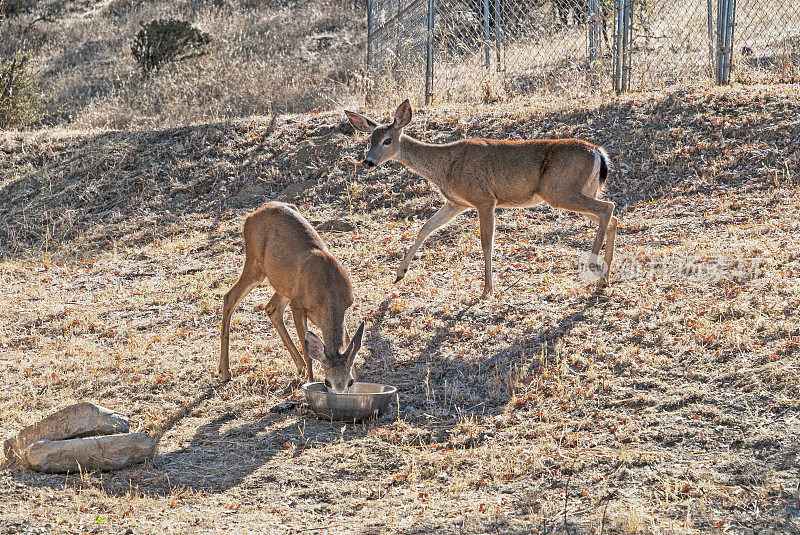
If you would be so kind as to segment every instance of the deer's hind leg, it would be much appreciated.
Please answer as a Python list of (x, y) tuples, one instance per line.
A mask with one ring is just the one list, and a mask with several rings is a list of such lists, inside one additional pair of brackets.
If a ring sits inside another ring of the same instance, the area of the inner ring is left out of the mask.
[(493, 243), (495, 227), (495, 213), (496, 203), (481, 205), (477, 209), (479, 219), (481, 240), (484, 258), (484, 289), (481, 298), (486, 299), (493, 294), (492, 265)]
[(598, 270), (602, 283), (607, 284), (614, 252), (614, 243), (618, 221), (613, 215), (615, 203), (594, 198), (581, 193), (565, 201), (558, 203), (557, 207), (584, 215), (591, 220), (598, 223), (598, 228), (591, 251), (592, 256), (589, 265), (596, 263), (605, 238), (607, 238), (603, 267)]
[(218, 371), (221, 380), (226, 381), (231, 378), (229, 366), (229, 344), (231, 316), (242, 300), (252, 289), (266, 278), (266, 274), (261, 263), (250, 259), (246, 259), (241, 276), (232, 288), (224, 295), (221, 334), (221, 350)]
[(604, 261), (608, 275), (610, 273), (610, 269), (613, 258), (615, 246), (615, 238), (618, 225), (618, 220), (613, 214), (610, 218), (606, 234), (605, 251)]

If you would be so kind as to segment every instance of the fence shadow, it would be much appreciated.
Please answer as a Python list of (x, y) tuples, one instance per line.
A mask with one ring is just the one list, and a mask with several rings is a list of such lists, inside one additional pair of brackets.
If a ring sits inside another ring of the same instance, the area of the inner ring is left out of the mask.
[[(425, 413), (430, 409), (441, 409), (430, 402), (428, 391), (445, 389), (447, 384), (481, 376), (488, 369), (506, 369), (510, 366), (523, 366), (523, 354), (538, 354), (545, 350), (551, 352), (554, 347), (575, 328), (588, 320), (588, 311), (600, 303), (607, 302), (609, 298), (603, 291), (584, 297), (577, 310), (564, 315), (558, 321), (543, 328), (535, 325), (529, 327), (513, 342), (494, 346), (484, 355), (453, 356), (448, 354), (454, 339), (463, 329), (465, 323), (473, 325), (476, 330), (507, 322), (510, 315), (517, 314), (514, 306), (506, 306), (492, 312), (490, 317), (480, 309), (480, 299), (465, 300), (455, 312), (446, 315), (444, 322), (423, 338), (411, 340), (408, 344), (419, 358), (397, 359), (400, 349), (382, 334), (388, 320), (402, 313), (389, 308), (387, 299), (380, 303), (375, 314), (370, 337), (364, 344), (381, 362), (368, 362), (361, 374), (363, 380), (386, 382), (397, 386), (401, 394), (401, 406), (400, 417), (407, 423), (429, 430), (451, 430), (458, 424), (455, 411), (463, 418), (472, 415), (481, 419), (503, 411), (509, 399), (508, 395), (497, 397), (482, 391), (483, 387), (472, 385), (484, 401), (477, 404), (463, 403), (453, 408), (454, 412), (442, 418), (429, 418)], [(535, 372), (534, 362), (527, 362), (528, 372)], [(404, 313), (414, 315), (415, 311)]]
[[(510, 395), (495, 396), (489, 401), (475, 405), (464, 402), (450, 408), (448, 414), (431, 418), (425, 413), (442, 409), (442, 402), (427, 400), (425, 388), (440, 389), (464, 376), (481, 377), (477, 369), (523, 364), (522, 355), (555, 345), (574, 328), (588, 321), (587, 311), (606, 297), (596, 295), (586, 298), (578, 310), (565, 315), (555, 324), (543, 329), (532, 326), (511, 344), (495, 347), (481, 359), (444, 357), (441, 346), (465, 320), (478, 324), (483, 318), (478, 299), (466, 301), (439, 326), (419, 343), (419, 359), (399, 361), (396, 357), (398, 349), (381, 334), (388, 319), (399, 313), (388, 306), (388, 298), (380, 303), (366, 345), (386, 363), (369, 362), (362, 371), (362, 380), (376, 380), (396, 385), (399, 389), (401, 407), (392, 406), (388, 413), (376, 420), (357, 425), (319, 420), (305, 412), (271, 413), (249, 416), (242, 405), (230, 406), (195, 429), (187, 443), (178, 438), (167, 439), (188, 415), (202, 411), (203, 404), (227, 385), (216, 384), (205, 387), (190, 401), (165, 420), (155, 433), (161, 451), (154, 460), (118, 472), (102, 475), (103, 489), (108, 495), (125, 496), (133, 492), (155, 497), (169, 495), (179, 489), (210, 493), (220, 493), (237, 486), (274, 484), (284, 478), (299, 477), (288, 464), (263, 470), (279, 456), (285, 464), (286, 452), (293, 458), (300, 458), (310, 449), (365, 439), (375, 427), (392, 426), (399, 415), (403, 425), (417, 430), (403, 440), (441, 447), (472, 448), (480, 443), (475, 439), (458, 435), (460, 419), (472, 417), (482, 420), (504, 411)], [(26, 486), (55, 487), (83, 485), (80, 477), (49, 476), (24, 470), (11, 470), (12, 477)], [(364, 477), (355, 470), (351, 475), (321, 470), (313, 474), (314, 479), (335, 482), (342, 477)], [(493, 315), (493, 322), (505, 322), (514, 307), (506, 307)], [(383, 448), (373, 452), (377, 457), (391, 459), (396, 450)]]

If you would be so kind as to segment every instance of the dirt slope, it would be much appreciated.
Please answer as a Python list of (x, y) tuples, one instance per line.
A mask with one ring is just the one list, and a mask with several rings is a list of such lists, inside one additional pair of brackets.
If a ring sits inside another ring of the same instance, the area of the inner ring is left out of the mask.
[[(73, 400), (89, 399), (130, 414), (136, 428), (158, 436), (160, 455), (149, 465), (112, 474), (50, 477), (7, 467), (0, 472), (0, 533), (218, 533), (297, 533), (307, 529), (339, 533), (562, 533), (565, 521), (571, 533), (708, 533), (797, 530), (800, 265), (800, 124), (796, 86), (772, 88), (692, 89), (557, 110), (536, 106), (419, 112), (411, 132), (433, 142), (464, 137), (582, 137), (604, 145), (614, 160), (607, 192), (622, 218), (613, 286), (601, 296), (586, 293), (578, 269), (595, 227), (581, 218), (545, 207), (503, 211), (498, 218), (494, 299), (479, 302), (482, 261), (474, 212), (460, 217), (423, 247), (402, 284), (392, 287), (394, 269), (422, 223), (441, 202), (425, 181), (393, 164), (370, 174), (354, 166), (365, 146), (337, 114), (296, 115), (139, 133), (104, 131), (4, 134), (0, 143), (0, 368), (0, 438)], [(220, 299), (236, 278), (242, 262), (239, 226), (245, 214), (268, 198), (291, 196), (309, 218), (343, 230), (322, 232), (331, 249), (351, 269), (357, 296), (349, 322), (369, 320), (360, 367), (364, 378), (396, 384), (401, 390), (400, 402), (376, 422), (356, 426), (316, 421), (303, 409), (283, 414), (268, 413), (271, 404), (299, 394), (288, 387), (294, 367), (268, 321), (253, 305), (271, 295), (268, 287), (257, 288), (237, 313), (232, 334), (233, 382), (222, 387), (215, 383)]]

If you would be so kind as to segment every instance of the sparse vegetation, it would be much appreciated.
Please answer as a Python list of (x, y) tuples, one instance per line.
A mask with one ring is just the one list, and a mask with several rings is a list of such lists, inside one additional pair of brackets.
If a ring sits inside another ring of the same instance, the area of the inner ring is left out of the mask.
[[(799, 95), (796, 86), (694, 89), (581, 103), (526, 101), (505, 105), (420, 110), (411, 133), (433, 143), (467, 137), (582, 137), (606, 146), (614, 161), (607, 192), (622, 216), (612, 286), (604, 295), (588, 295), (578, 277), (578, 265), (597, 228), (580, 216), (543, 207), (499, 213), (495, 251), (496, 298), (481, 302), (482, 256), (474, 213), (462, 215), (424, 246), (401, 286), (390, 285), (403, 250), (441, 201), (433, 187), (396, 165), (366, 173), (353, 164), (364, 155), (364, 135), (353, 135), (340, 112), (281, 116), (146, 131), (8, 132), (0, 135), (0, 405), (0, 438), (77, 399), (93, 400), (131, 415), (133, 430), (151, 432), (160, 442), (155, 462), (122, 472), (53, 477), (9, 468), (0, 471), (0, 533), (51, 531), (66, 533), (231, 533), (251, 531), (353, 533), (602, 533), (625, 534), (791, 532), (796, 522), (798, 403), (800, 396), (800, 288)], [(376, 422), (356, 425), (318, 421), (303, 410), (271, 414), (270, 405), (299, 394), (289, 386), (295, 367), (267, 318), (252, 306), (271, 297), (267, 285), (257, 287), (233, 318), (233, 382), (220, 388), (215, 382), (222, 296), (239, 275), (242, 263), (240, 221), (264, 200), (289, 195), (311, 221), (348, 223), (323, 234), (333, 253), (351, 270), (356, 298), (349, 320), (368, 318), (360, 376), (400, 386), (399, 405)]]
[(0, 18), (5, 17), (13, 17), (31, 10), (36, 0), (0, 0)]
[(0, 129), (6, 129), (27, 126), (36, 122), (41, 116), (40, 110), (42, 106), (37, 93), (38, 86), (29, 69), (29, 55), (18, 54), (8, 60), (0, 60)]
[[(131, 128), (175, 126), (277, 112), (301, 112), (358, 104), (362, 79), (359, 74), (363, 61), (365, 13), (362, 6), (330, 0), (308, 0), (299, 3), (255, 2), (248, 0), (136, 2), (125, 0), (82, 0), (61, 3), (58, 11), (47, 11), (54, 1), (37, 2), (35, 7), (6, 20), (0, 29), (0, 57), (10, 57), (20, 50), (29, 52), (32, 71), (40, 81), (44, 124), (53, 126)], [(142, 80), (141, 69), (131, 53), (131, 44), (148, 21), (181, 19), (214, 39), (202, 48), (209, 53), (178, 62), (168, 62)]]
[(143, 25), (131, 46), (131, 52), (135, 60), (143, 72), (147, 74), (166, 63), (173, 61), (179, 61), (203, 55), (205, 51), (205, 46), (211, 42), (211, 35), (191, 26), (188, 22), (174, 19), (167, 20), (155, 20)]

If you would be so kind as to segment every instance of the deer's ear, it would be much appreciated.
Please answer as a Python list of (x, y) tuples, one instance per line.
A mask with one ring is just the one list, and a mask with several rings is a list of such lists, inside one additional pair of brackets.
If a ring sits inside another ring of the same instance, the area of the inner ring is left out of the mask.
[(348, 367), (352, 366), (354, 359), (361, 347), (365, 323), (363, 320), (350, 342), (344, 354), (347, 356), (347, 365)]
[(360, 114), (346, 110), (343, 110), (352, 125), (356, 130), (367, 133), (372, 133), (378, 125), (377, 123), (366, 117)]
[(325, 363), (326, 359), (324, 351), (324, 345), (321, 339), (316, 335), (310, 331), (307, 331), (306, 334), (304, 344), (307, 354), (313, 359), (321, 363)]
[(395, 129), (400, 129), (406, 126), (411, 121), (412, 115), (412, 111), (408, 98), (400, 104), (395, 113), (393, 125)]

